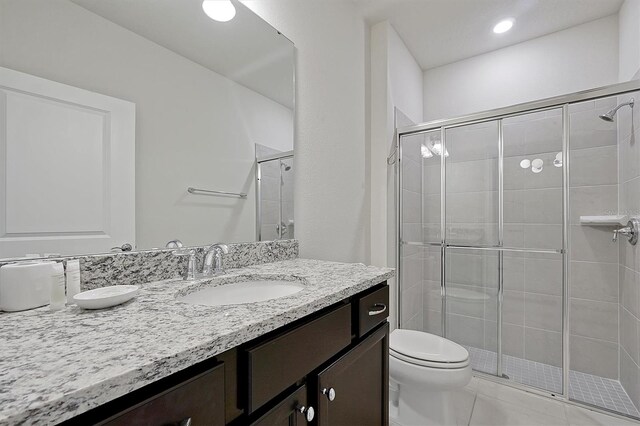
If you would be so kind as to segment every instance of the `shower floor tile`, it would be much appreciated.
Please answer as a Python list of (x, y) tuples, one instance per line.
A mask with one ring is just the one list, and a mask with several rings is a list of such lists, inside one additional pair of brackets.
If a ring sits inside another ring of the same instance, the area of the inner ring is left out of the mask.
[[(569, 390), (569, 395), (571, 399), (636, 417), (640, 417), (640, 413), (632, 402), (619, 381), (579, 372), (570, 371)], [(516, 382), (553, 392), (561, 393), (562, 388), (562, 372), (561, 368), (537, 362), (506, 355), (503, 356), (503, 372), (510, 379)], [(496, 374), (497, 353), (473, 347), (465, 346), (470, 353), (472, 369), (490, 374)]]

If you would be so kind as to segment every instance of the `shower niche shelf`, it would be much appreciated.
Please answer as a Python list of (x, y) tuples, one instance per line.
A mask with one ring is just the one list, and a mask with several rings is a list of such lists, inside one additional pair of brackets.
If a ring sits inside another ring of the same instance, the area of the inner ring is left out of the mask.
[(581, 225), (596, 226), (611, 226), (626, 225), (628, 221), (629, 217), (626, 215), (603, 215), (599, 216), (580, 216), (580, 221)]

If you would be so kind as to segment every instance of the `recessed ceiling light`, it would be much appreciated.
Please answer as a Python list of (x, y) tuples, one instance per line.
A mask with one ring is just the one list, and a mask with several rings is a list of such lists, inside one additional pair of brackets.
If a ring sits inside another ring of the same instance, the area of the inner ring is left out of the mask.
[(493, 31), (494, 33), (499, 34), (504, 33), (508, 31), (513, 27), (515, 21), (513, 18), (509, 18), (503, 20), (499, 22), (494, 26)]
[(216, 21), (223, 22), (229, 21), (234, 18), (236, 14), (236, 10), (234, 6), (230, 0), (203, 0), (202, 7), (207, 16)]

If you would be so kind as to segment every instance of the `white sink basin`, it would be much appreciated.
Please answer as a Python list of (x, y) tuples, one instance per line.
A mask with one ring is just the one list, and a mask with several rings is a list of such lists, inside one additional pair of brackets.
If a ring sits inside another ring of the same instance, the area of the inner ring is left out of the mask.
[(178, 297), (178, 300), (188, 303), (201, 305), (216, 306), (240, 304), (259, 302), (289, 296), (299, 292), (305, 287), (301, 284), (291, 281), (260, 279), (247, 281), (225, 284), (213, 287), (207, 287), (184, 296)]

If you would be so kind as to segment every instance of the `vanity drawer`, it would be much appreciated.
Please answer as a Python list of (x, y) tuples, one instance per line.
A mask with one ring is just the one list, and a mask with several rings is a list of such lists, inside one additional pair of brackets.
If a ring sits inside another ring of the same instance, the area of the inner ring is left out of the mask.
[(225, 382), (224, 365), (221, 364), (134, 406), (99, 424), (108, 426), (141, 425), (158, 426), (172, 424), (184, 424), (189, 418), (192, 426), (203, 425), (217, 426), (225, 424), (225, 405), (224, 390)]
[(383, 287), (368, 294), (360, 298), (358, 302), (358, 324), (357, 331), (358, 337), (361, 337), (381, 323), (385, 321), (389, 314), (388, 310), (389, 302), (389, 288), (387, 284)]
[(303, 378), (313, 370), (328, 360), (351, 343), (351, 305), (344, 305), (310, 322), (296, 328), (267, 342), (247, 350), (248, 374), (248, 390), (247, 409), (250, 414), (277, 395)]

